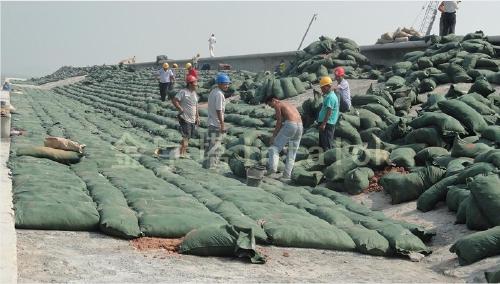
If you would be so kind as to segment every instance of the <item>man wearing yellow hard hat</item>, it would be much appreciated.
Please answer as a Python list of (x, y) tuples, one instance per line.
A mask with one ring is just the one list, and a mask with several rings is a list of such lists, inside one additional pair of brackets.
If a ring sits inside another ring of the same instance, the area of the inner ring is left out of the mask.
[(174, 81), (175, 80), (175, 76), (173, 72), (169, 67), (169, 64), (165, 62), (157, 73), (157, 75), (159, 82), (160, 95), (161, 101), (165, 101), (165, 96), (166, 98), (167, 93), (170, 89), (171, 85)]
[(329, 76), (325, 76), (320, 79), (320, 85), (323, 96), (323, 103), (320, 111), (318, 117), (317, 121), (319, 125), (319, 146), (325, 151), (333, 148), (333, 144), (335, 127), (339, 116), (339, 102), (337, 97), (332, 88), (333, 81)]

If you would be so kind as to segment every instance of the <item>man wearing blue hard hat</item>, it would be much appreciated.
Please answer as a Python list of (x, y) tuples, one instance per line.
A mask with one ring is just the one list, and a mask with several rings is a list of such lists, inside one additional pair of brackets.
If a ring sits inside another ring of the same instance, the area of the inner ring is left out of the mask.
[(214, 88), (209, 95), (208, 100), (208, 133), (205, 142), (205, 155), (204, 168), (208, 169), (213, 167), (218, 163), (221, 152), (222, 139), (225, 132), (224, 122), (225, 100), (224, 92), (226, 92), (231, 82), (229, 76), (224, 73), (219, 73), (216, 78), (217, 87)]

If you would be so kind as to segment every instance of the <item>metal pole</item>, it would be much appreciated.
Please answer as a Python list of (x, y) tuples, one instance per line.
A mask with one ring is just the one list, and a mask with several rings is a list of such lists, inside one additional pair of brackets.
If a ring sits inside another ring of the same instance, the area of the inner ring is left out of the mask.
[(301, 41), (297, 50), (300, 50), (301, 47), (309, 30), (311, 26), (313, 21), (316, 20), (317, 16), (317, 14), (313, 14), (313, 15), (310, 22), (304, 35)]

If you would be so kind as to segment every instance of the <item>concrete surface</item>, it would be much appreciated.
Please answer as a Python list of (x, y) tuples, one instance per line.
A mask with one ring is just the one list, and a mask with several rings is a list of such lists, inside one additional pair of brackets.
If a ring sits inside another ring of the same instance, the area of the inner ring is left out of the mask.
[(12, 207), (12, 182), (9, 175), (9, 170), (6, 164), (9, 158), (10, 144), (10, 138), (5, 139), (0, 139), (0, 283), (17, 283), (17, 258), (16, 237), (14, 219), (14, 213)]

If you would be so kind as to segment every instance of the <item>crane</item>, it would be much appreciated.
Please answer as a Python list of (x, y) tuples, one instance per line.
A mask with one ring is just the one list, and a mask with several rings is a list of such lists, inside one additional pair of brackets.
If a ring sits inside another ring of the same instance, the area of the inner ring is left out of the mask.
[(301, 41), (297, 50), (300, 50), (301, 47), (308, 32), (313, 22), (313, 21), (317, 19), (318, 14), (313, 14), (313, 15), (308, 26), (304, 35)]
[(424, 16), (418, 30), (421, 34), (430, 35), (432, 28), (436, 18), (438, 5), (439, 5), (439, 1), (428, 1), (427, 3), (423, 5), (422, 9), (417, 17), (414, 22), (414, 24), (416, 20), (420, 15), (421, 12), (425, 10)]

